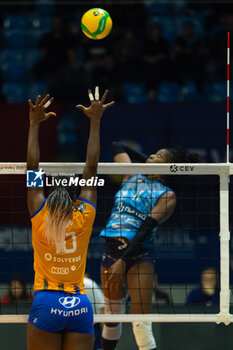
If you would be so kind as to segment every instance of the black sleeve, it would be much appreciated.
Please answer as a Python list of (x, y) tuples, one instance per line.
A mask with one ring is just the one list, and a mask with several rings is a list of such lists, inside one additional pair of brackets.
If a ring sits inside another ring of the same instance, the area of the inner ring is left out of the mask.
[(129, 245), (124, 252), (121, 257), (124, 261), (131, 257), (136, 255), (140, 251), (141, 245), (145, 239), (158, 224), (158, 221), (150, 217), (147, 217), (145, 221), (142, 224), (137, 231), (136, 235), (134, 236)]
[(148, 156), (141, 152), (135, 150), (128, 146), (121, 144), (123, 143), (117, 142), (113, 142), (111, 145), (111, 151), (113, 156), (114, 156), (121, 153), (127, 153), (131, 159), (132, 160), (145, 163), (144, 162), (147, 160)]

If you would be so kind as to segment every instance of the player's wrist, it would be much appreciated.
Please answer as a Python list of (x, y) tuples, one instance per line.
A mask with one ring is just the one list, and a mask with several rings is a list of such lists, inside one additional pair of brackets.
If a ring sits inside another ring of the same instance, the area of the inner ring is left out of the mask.
[(40, 122), (36, 121), (30, 121), (30, 126), (39, 126)]
[(111, 154), (112, 152), (113, 157), (119, 154), (124, 153), (125, 153), (125, 151), (124, 146), (119, 142), (115, 141), (113, 142), (112, 143), (110, 148), (111, 150)]
[(99, 117), (90, 118), (90, 125), (96, 126), (99, 127), (101, 122), (101, 115), (100, 117), (98, 116)]

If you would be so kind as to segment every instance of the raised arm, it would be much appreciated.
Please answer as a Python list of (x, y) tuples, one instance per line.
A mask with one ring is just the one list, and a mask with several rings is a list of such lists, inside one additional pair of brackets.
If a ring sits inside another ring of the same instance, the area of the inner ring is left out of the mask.
[[(90, 89), (88, 92), (89, 98), (91, 103), (89, 107), (85, 107), (81, 105), (77, 105), (76, 107), (81, 109), (88, 118), (90, 122), (90, 127), (88, 143), (87, 147), (86, 160), (85, 166), (83, 172), (83, 179), (87, 180), (97, 175), (97, 168), (99, 159), (100, 149), (100, 126), (101, 118), (103, 114), (106, 109), (114, 104), (114, 101), (104, 104), (108, 91), (106, 90), (103, 95), (99, 101), (99, 89), (97, 86), (95, 89), (95, 100)], [(97, 196), (96, 186), (83, 186), (81, 192), (80, 197), (90, 201), (96, 206)]]
[(121, 163), (131, 163), (131, 159), (127, 152), (126, 151), (123, 145), (119, 142), (112, 142), (111, 147), (111, 152), (113, 156), (114, 162)]
[(130, 162), (133, 160), (137, 162), (144, 163), (145, 163), (148, 157), (148, 156), (141, 152), (127, 145), (123, 144), (120, 142), (112, 142), (111, 147), (111, 151), (115, 162), (129, 163)]
[[(111, 147), (111, 151), (113, 156), (114, 162), (121, 163), (131, 163), (132, 160), (142, 163), (140, 162), (145, 163), (145, 162), (148, 157), (144, 154), (128, 146), (123, 144), (120, 142), (112, 142)], [(124, 182), (128, 180), (131, 176), (132, 175), (123, 175), (122, 178), (122, 182)]]
[[(30, 122), (28, 138), (27, 151), (27, 170), (38, 170), (39, 164), (40, 155), (39, 140), (39, 131), (40, 123), (46, 120), (52, 116), (56, 116), (56, 114), (52, 112), (46, 113), (46, 108), (52, 103), (53, 99), (49, 99), (49, 95), (46, 95), (44, 99), (40, 101), (41, 96), (38, 96), (34, 106), (31, 100), (28, 101), (30, 109), (29, 116)], [(27, 193), (27, 202), (28, 208), (30, 215), (33, 215), (40, 207), (44, 200), (44, 192), (43, 188), (35, 188), (31, 187), (33, 188), (28, 188)]]
[(119, 285), (124, 283), (124, 275), (126, 266), (125, 261), (129, 258), (135, 255), (147, 236), (149, 236), (154, 228), (160, 224), (166, 221), (172, 214), (175, 208), (176, 204), (176, 196), (174, 192), (168, 191), (159, 199), (156, 205), (146, 219), (137, 230), (136, 234), (130, 242), (127, 248), (121, 256), (121, 258), (116, 261), (111, 268), (111, 273), (108, 279), (108, 288), (115, 288)]
[(125, 260), (134, 255), (138, 248), (143, 242), (147, 236), (151, 234), (152, 231), (155, 227), (164, 222), (171, 216), (175, 208), (176, 204), (176, 197), (175, 193), (171, 191), (167, 191), (164, 195), (161, 196), (156, 205), (153, 209), (149, 215), (139, 228), (136, 234), (131, 241), (128, 247), (122, 255), (120, 259)]

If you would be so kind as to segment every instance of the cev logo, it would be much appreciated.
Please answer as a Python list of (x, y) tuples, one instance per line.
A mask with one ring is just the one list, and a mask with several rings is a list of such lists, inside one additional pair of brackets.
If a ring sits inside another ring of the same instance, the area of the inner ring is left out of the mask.
[(173, 172), (177, 172), (178, 170), (178, 166), (176, 165), (171, 165), (170, 167), (170, 171)]
[(67, 308), (72, 308), (76, 306), (80, 303), (80, 299), (77, 297), (63, 297), (59, 298), (59, 300), (60, 304)]
[(170, 167), (170, 171), (174, 173), (178, 172), (176, 171), (185, 172), (193, 172), (194, 170), (194, 166), (178, 166), (174, 164), (175, 165), (171, 165)]

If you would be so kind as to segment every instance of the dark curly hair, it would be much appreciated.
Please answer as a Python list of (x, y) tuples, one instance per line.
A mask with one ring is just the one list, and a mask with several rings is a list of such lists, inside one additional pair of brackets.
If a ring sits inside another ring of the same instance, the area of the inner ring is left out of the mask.
[(168, 157), (169, 157), (172, 163), (199, 163), (203, 161), (203, 159), (198, 153), (190, 152), (182, 147), (180, 146), (179, 146), (175, 148), (170, 148), (166, 149)]

